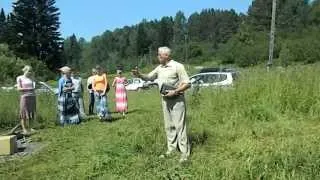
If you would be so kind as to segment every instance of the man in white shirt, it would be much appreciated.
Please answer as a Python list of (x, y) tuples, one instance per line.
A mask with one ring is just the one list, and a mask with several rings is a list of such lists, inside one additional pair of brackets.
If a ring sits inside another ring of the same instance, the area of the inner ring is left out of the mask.
[(86, 117), (84, 109), (83, 92), (82, 78), (79, 75), (79, 73), (74, 71), (71, 75), (71, 79), (73, 84), (74, 84), (74, 90), (72, 92), (73, 96), (76, 100), (79, 106), (80, 117), (83, 118), (85, 118)]
[(167, 138), (167, 144), (168, 148), (166, 153), (160, 157), (170, 156), (175, 150), (179, 149), (181, 153), (180, 163), (187, 161), (190, 154), (190, 143), (188, 139), (187, 133), (186, 118), (186, 108), (185, 103), (184, 92), (190, 87), (190, 83), (189, 78), (185, 69), (183, 65), (171, 59), (170, 55), (172, 51), (167, 47), (160, 47), (158, 50), (158, 57), (160, 65), (148, 74), (142, 74), (136, 69), (132, 71), (134, 75), (141, 78), (145, 80), (152, 80), (157, 79), (162, 97), (162, 104), (164, 117), (164, 121)]

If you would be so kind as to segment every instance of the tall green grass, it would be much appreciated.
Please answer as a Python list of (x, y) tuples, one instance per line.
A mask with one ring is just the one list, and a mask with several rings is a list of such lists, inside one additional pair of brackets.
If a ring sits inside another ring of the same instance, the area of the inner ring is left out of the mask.
[[(11, 128), (18, 124), (20, 120), (19, 119), (19, 93), (15, 91), (9, 92), (0, 91), (0, 127), (2, 130)], [(33, 124), (37, 128), (53, 127), (56, 123), (56, 104), (57, 104), (55, 96), (49, 93), (41, 93), (41, 94), (37, 96), (37, 113), (36, 118), (37, 122)]]
[[(189, 163), (182, 165), (178, 163), (179, 155), (164, 160), (157, 157), (166, 150), (166, 144), (160, 99), (157, 89), (129, 93), (129, 113), (125, 119), (121, 119), (119, 115), (114, 114), (115, 122), (103, 123), (95, 119), (86, 122), (78, 126), (72, 126), (63, 128), (54, 126), (55, 112), (55, 100), (45, 96), (39, 97), (39, 104), (43, 104), (42, 109), (38, 109), (45, 128), (32, 139), (48, 145), (45, 149), (36, 155), (0, 165), (0, 178), (9, 179), (316, 179), (320, 178), (319, 130), (320, 126), (319, 117), (320, 113), (318, 65), (313, 66), (297, 66), (286, 69), (275, 69), (268, 73), (263, 69), (257, 68), (242, 70), (240, 77), (232, 88), (213, 89), (213, 88), (202, 89), (197, 93), (187, 92), (189, 135), (192, 141), (192, 153)], [(8, 103), (1, 102), (0, 113), (13, 118), (16, 112), (14, 103), (18, 101), (17, 95), (1, 95), (1, 100), (5, 98)], [(114, 110), (113, 99), (113, 92), (110, 93), (109, 102)]]

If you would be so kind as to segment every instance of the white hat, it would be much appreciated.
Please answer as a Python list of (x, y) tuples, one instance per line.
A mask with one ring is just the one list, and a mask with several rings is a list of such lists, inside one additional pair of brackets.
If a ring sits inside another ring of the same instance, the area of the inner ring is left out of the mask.
[(64, 73), (71, 72), (71, 68), (67, 66), (64, 66), (59, 69), (59, 70)]

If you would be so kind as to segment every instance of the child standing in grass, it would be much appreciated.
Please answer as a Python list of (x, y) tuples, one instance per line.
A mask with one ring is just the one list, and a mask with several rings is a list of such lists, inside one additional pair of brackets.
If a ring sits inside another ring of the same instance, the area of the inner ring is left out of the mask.
[(117, 70), (117, 77), (115, 77), (115, 78), (112, 85), (115, 89), (116, 103), (116, 111), (122, 114), (124, 117), (128, 110), (127, 92), (126, 91), (125, 85), (126, 87), (127, 81), (126, 79), (123, 75), (122, 77), (122, 72), (121, 70)]

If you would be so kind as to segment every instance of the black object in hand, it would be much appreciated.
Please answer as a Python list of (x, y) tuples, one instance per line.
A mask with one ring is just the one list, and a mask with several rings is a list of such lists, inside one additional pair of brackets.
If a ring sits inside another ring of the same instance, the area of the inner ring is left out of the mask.
[(164, 95), (168, 94), (168, 91), (173, 90), (177, 89), (176, 88), (172, 86), (166, 84), (162, 84), (160, 91), (160, 94)]

